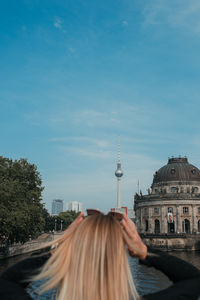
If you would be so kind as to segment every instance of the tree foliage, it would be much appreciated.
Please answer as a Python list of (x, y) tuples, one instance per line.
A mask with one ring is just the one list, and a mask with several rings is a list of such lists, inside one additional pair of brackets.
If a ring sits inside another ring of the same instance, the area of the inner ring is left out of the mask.
[(43, 207), (41, 195), (43, 188), (41, 178), (36, 166), (33, 164), (28, 163), (26, 159), (13, 160), (0, 156), (0, 236), (5, 238), (5, 237), (13, 242), (14, 240), (23, 242), (29, 239), (29, 235), (33, 238), (39, 234), (43, 230), (45, 223), (43, 215)]
[(59, 216), (51, 216), (41, 203), (43, 190), (41, 177), (35, 165), (30, 163), (25, 159), (13, 160), (0, 156), (0, 241), (5, 240), (13, 242), (26, 242), (31, 236), (32, 240), (44, 231), (47, 232), (55, 230), (61, 230), (61, 223), (62, 225), (62, 230), (66, 229), (77, 216), (77, 212), (69, 212), (69, 211), (60, 213)]
[(74, 212), (76, 211), (67, 211), (65, 212), (61, 212), (59, 215), (60, 221), (64, 221), (62, 223), (63, 230), (65, 230), (75, 219), (79, 214), (79, 213)]
[(44, 213), (45, 223), (45, 227), (44, 231), (47, 232), (52, 231), (56, 231), (65, 230), (74, 220), (78, 215), (79, 213), (74, 212), (76, 211), (69, 211), (61, 212), (58, 216), (52, 215), (54, 216), (49, 215), (47, 211), (45, 212)]

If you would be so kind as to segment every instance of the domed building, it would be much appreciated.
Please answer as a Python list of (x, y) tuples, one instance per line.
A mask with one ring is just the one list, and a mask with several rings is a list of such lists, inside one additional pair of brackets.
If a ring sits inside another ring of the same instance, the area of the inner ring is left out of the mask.
[(155, 172), (151, 189), (148, 189), (148, 195), (136, 194), (135, 196), (134, 207), (136, 215), (136, 223), (139, 232), (145, 236), (152, 235), (159, 236), (163, 235), (168, 236), (178, 236), (183, 235), (187, 236), (192, 234), (197, 235), (200, 233), (200, 170), (192, 164), (188, 163), (188, 159), (185, 157), (179, 157), (177, 158), (170, 158), (167, 164)]

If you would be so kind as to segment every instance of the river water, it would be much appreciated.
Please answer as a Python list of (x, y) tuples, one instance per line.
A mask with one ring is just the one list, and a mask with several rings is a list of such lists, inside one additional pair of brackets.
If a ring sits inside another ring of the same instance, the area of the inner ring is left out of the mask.
[[(171, 283), (165, 275), (159, 271), (153, 268), (149, 268), (143, 265), (139, 264), (137, 259), (130, 258), (129, 261), (130, 266), (133, 276), (135, 284), (139, 294), (142, 295), (155, 292), (162, 289), (167, 288)], [(200, 269), (200, 252), (172, 252), (171, 254), (176, 256), (191, 263)], [(42, 300), (54, 299), (53, 292), (49, 292), (43, 295), (38, 298), (35, 294), (36, 287), (40, 284), (39, 283), (35, 283), (30, 287), (29, 292), (33, 298), (33, 299)], [(8, 259), (4, 260), (0, 260), (0, 274), (4, 270), (9, 266), (27, 257), (28, 256), (23, 256), (19, 257), (15, 257)]]

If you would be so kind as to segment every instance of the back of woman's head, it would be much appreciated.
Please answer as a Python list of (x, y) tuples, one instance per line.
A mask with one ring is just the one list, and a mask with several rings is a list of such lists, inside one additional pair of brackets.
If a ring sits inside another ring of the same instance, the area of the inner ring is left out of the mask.
[(61, 238), (57, 241), (58, 245), (56, 250), (45, 266), (38, 278), (49, 278), (44, 286), (45, 290), (56, 286), (58, 289), (58, 300), (124, 300), (135, 299), (137, 295), (132, 279), (127, 259), (127, 255), (125, 247), (127, 237), (124, 233), (119, 222), (113, 216), (105, 215), (94, 215), (84, 219), (76, 228), (69, 228)]

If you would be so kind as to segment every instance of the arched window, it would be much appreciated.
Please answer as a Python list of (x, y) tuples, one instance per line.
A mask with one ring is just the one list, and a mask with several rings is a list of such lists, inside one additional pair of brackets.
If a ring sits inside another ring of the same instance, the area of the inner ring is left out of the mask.
[(187, 207), (183, 207), (183, 214), (188, 214), (189, 212), (189, 208)]
[(198, 222), (198, 232), (200, 232), (200, 219)]
[(157, 218), (155, 221), (155, 229), (154, 230), (155, 234), (159, 234), (160, 232), (160, 222)]
[(173, 207), (168, 207), (168, 213), (173, 213)]
[(148, 232), (149, 228), (149, 223), (147, 219), (145, 222), (145, 231)]
[(198, 187), (194, 187), (193, 189), (193, 193), (198, 193)]
[(157, 207), (154, 208), (154, 213), (157, 214), (159, 213), (159, 208)]
[(175, 174), (176, 172), (175, 168), (172, 168), (170, 172), (172, 173), (170, 174)]
[(196, 169), (193, 168), (191, 171), (191, 172), (194, 176), (196, 173)]
[(177, 187), (171, 187), (171, 191), (172, 193), (176, 193), (177, 191)]
[(175, 228), (174, 221), (170, 223), (168, 223), (168, 233), (175, 233)]
[(182, 223), (182, 231), (185, 233), (190, 233), (190, 221), (188, 219), (184, 219), (184, 221)]

